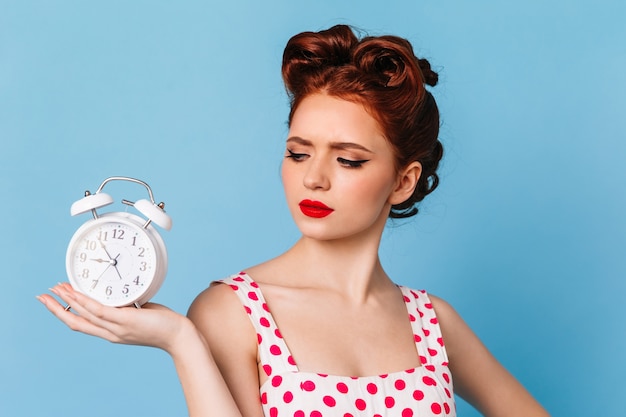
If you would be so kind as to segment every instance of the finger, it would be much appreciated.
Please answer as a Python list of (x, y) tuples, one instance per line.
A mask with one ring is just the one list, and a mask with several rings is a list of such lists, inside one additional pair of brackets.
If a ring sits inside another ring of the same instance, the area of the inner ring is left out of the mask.
[(51, 291), (65, 302), (72, 304), (75, 314), (67, 310), (55, 299), (51, 295), (45, 294), (37, 297), (45, 306), (48, 310), (72, 330), (99, 337), (117, 343), (118, 339), (114, 333), (110, 331), (109, 326), (104, 322), (97, 322), (83, 315), (87, 312), (82, 308), (81, 301), (76, 297), (76, 293), (69, 293), (62, 283), (50, 289)]

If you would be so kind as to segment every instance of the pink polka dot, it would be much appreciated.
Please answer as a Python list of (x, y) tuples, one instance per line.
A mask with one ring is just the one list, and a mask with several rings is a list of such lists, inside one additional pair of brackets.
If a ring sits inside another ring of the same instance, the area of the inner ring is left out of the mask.
[(430, 318), (430, 323), (434, 324), (438, 324), (438, 322), (437, 318), (432, 318), (431, 320)]
[(270, 417), (277, 417), (278, 415), (278, 409), (276, 407), (272, 407), (271, 409), (270, 407)]
[(329, 407), (333, 407), (336, 405), (336, 401), (333, 397), (329, 396), (324, 396), (323, 399), (324, 404), (328, 406)]
[(342, 416), (345, 417), (354, 417), (353, 414), (350, 413), (346, 413)]
[(277, 356), (281, 354), (282, 353), (280, 347), (276, 345), (272, 345), (270, 348), (270, 352), (274, 355)]
[(428, 337), (430, 333), (430, 330), (426, 329), (422, 329), (424, 333), (424, 335)]
[(432, 378), (428, 376), (424, 376), (422, 379), (423, 383), (428, 386), (435, 386), (437, 385), (436, 381)]
[(416, 317), (414, 315), (410, 314), (409, 313), (409, 318), (411, 322), (415, 322), (416, 321)]
[(310, 417), (322, 417), (322, 416), (321, 412), (317, 411), (318, 410), (313, 410), (312, 412), (311, 410)]
[(403, 299), (405, 303), (410, 303), (410, 300), (407, 296), (403, 295)]
[(367, 391), (371, 394), (373, 395), (377, 393), (378, 391), (378, 387), (373, 383), (369, 383), (367, 386)]
[(250, 315), (251, 315), (252, 311), (251, 311), (250, 307), (246, 306), (244, 306), (244, 308), (247, 314)]
[(315, 390), (316, 387), (313, 381), (308, 380), (303, 382), (302, 382), (300, 386), (302, 390), (310, 392)]
[(431, 356), (436, 356), (438, 352), (434, 349), (428, 348), (428, 352), (430, 355)]
[(432, 403), (431, 406), (431, 410), (433, 413), (434, 414), (441, 414), (442, 410), (442, 408), (440, 404), (438, 403)]
[(344, 394), (348, 393), (348, 386), (344, 383), (341, 382), (337, 383), (336, 387), (339, 392)]
[(448, 388), (444, 388), (445, 393), (448, 398), (452, 398), (451, 392), (450, 392)]
[(262, 317), (259, 321), (262, 326), (268, 328), (270, 327), (270, 323), (268, 319), (264, 317)]
[(365, 410), (366, 406), (366, 402), (362, 399), (358, 399), (355, 401), (355, 405), (357, 409), (361, 411)]
[(443, 347), (444, 346), (444, 342), (442, 337), (438, 337), (440, 338), (437, 338), (437, 341), (440, 345), (441, 346)]
[(419, 335), (415, 334), (414, 337), (414, 341), (417, 342), (421, 342), (422, 339)]
[(262, 307), (266, 312), (269, 312), (270, 311), (266, 303), (264, 303), (263, 302)]
[(298, 410), (294, 413), (294, 417), (305, 417), (305, 415), (304, 411), (300, 410)]
[(232, 284), (233, 285), (228, 285), (235, 291), (236, 291), (240, 288), (236, 285)]
[(258, 344), (261, 344), (263, 339), (262, 338), (261, 334), (258, 334), (257, 332), (257, 340)]
[(433, 307), (431, 303), (426, 303), (425, 302), (424, 307), (428, 309), (433, 309)]
[(267, 404), (267, 393), (262, 393), (261, 396), (261, 403), (263, 404)]
[(397, 390), (401, 390), (405, 389), (406, 385), (405, 381), (401, 379), (395, 381), (394, 385)]
[(443, 404), (444, 408), (446, 414), (450, 414), (451, 409), (450, 408), (449, 404), (447, 403), (445, 403)]
[(406, 370), (405, 369), (405, 373), (409, 374), (413, 374), (415, 372), (415, 368), (411, 368)]
[(435, 369), (434, 365), (425, 365), (424, 368), (432, 372), (436, 371), (435, 370)]
[(445, 383), (450, 383), (450, 377), (447, 373), (443, 373), (442, 375), (443, 379), (447, 382)]
[(240, 277), (236, 277), (232, 280), (239, 282), (244, 282), (244, 279)]
[(387, 396), (384, 401), (387, 408), (392, 408), (395, 404), (395, 400), (393, 397)]
[(293, 399), (294, 398), (292, 393), (290, 392), (292, 391), (286, 391), (283, 396), (283, 401), (286, 403), (290, 403)]
[(418, 401), (419, 401), (423, 400), (424, 396), (424, 395), (423, 391), (419, 390), (415, 390), (413, 393), (413, 398)]
[(414, 415), (413, 410), (409, 408), (405, 408), (401, 413), (402, 417), (412, 417)]
[(267, 376), (270, 376), (272, 372), (272, 369), (270, 365), (263, 365), (263, 369)]
[(254, 288), (259, 288), (258, 284), (257, 283), (253, 281), (253, 282), (250, 283), (250, 285)]
[(282, 376), (278, 375), (277, 375), (272, 378), (271, 383), (273, 387), (277, 387), (281, 385), (283, 379)]
[(294, 365), (296, 365), (295, 361), (291, 355), (289, 355), (288, 360), (287, 358), (289, 364), (296, 366)]
[(249, 292), (248, 294), (248, 298), (254, 301), (258, 301), (258, 297), (256, 293), (254, 292)]
[(282, 338), (282, 335), (280, 331), (278, 330), (280, 329), (275, 329), (274, 334), (275, 332), (275, 334), (278, 338)]
[(427, 362), (427, 358), (421, 355), (420, 356), (420, 361), (422, 364), (426, 364)]

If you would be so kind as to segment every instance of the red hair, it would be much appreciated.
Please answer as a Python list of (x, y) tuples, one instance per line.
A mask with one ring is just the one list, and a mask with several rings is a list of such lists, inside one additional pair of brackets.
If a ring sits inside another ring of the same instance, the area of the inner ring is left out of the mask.
[(387, 139), (394, 149), (396, 160), (396, 169), (400, 170), (416, 160), (422, 164), (422, 173), (413, 195), (405, 202), (392, 206), (390, 217), (398, 218), (409, 217), (418, 213), (415, 205), (436, 188), (439, 181), (436, 171), (444, 150), (438, 139), (439, 125), (439, 113), (435, 100), (425, 85), (435, 86), (439, 76), (432, 70), (428, 61), (415, 56), (411, 44), (405, 39), (394, 36), (383, 36), (358, 38), (349, 26), (338, 25), (319, 32), (303, 32), (291, 38), (287, 44), (283, 54), (282, 75), (291, 103), (289, 123), (302, 100), (310, 94), (322, 93), (360, 104), (376, 119)]

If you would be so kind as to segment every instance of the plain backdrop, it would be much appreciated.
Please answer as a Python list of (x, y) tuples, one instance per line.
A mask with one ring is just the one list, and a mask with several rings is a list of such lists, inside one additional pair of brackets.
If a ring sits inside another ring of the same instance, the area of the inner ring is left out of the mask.
[[(183, 313), (195, 296), (212, 281), (274, 256), (287, 248), (299, 237), (285, 206), (279, 174), (285, 137), (288, 103), (280, 78), (281, 49), (293, 34), (346, 22), (374, 35), (393, 33), (410, 39), (418, 55), (427, 58), (440, 73), (440, 85), (433, 89), (442, 114), (441, 138), (446, 150), (439, 189), (426, 199), (417, 218), (389, 225), (382, 242), (381, 260), (395, 281), (439, 295), (453, 304), (489, 348), (554, 416), (626, 416), (624, 401), (626, 362), (626, 143), (626, 3), (616, 0), (525, 1), (521, 2), (441, 0), (339, 1), (268, 0), (264, 1), (38, 1), (0, 0), (0, 255), (4, 298), (0, 305), (0, 416), (182, 416), (187, 412), (171, 360), (161, 351), (143, 347), (121, 346), (72, 332), (47, 313), (34, 297), (65, 278), (65, 250), (74, 230), (90, 216), (69, 217), (69, 205), (111, 175), (128, 175), (148, 182), (175, 222), (171, 232), (162, 232), (170, 253), (170, 268), (165, 284), (154, 300)], [(117, 200), (146, 198), (142, 188), (111, 184), (107, 189)], [(458, 415), (467, 417), (479, 414), (459, 399)]]

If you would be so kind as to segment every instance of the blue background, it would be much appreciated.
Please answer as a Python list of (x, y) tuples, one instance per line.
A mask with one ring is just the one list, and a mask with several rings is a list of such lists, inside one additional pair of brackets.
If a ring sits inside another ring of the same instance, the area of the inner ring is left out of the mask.
[[(38, 416), (185, 415), (184, 399), (170, 359), (161, 351), (142, 347), (120, 346), (71, 332), (47, 313), (34, 297), (65, 277), (64, 260), (67, 243), (76, 228), (90, 216), (69, 217), (69, 205), (110, 175), (130, 175), (147, 181), (174, 219), (173, 231), (162, 233), (170, 249), (170, 272), (155, 300), (184, 313), (195, 295), (213, 280), (273, 256), (287, 248), (299, 236), (284, 205), (279, 173), (286, 130), (287, 100), (279, 77), (282, 48), (291, 35), (304, 30), (319, 30), (337, 23), (354, 24), (372, 34), (393, 33), (407, 38), (440, 72), (440, 85), (433, 90), (442, 111), (441, 138), (446, 148), (439, 189), (426, 200), (417, 219), (388, 227), (381, 248), (381, 260), (397, 282), (435, 292), (453, 304), (492, 351), (555, 416), (625, 416), (626, 260), (626, 97), (626, 5), (618, 0), (552, 2), (444, 1), (227, 1), (0, 1), (0, 217), (4, 221), (0, 235), (3, 299), (0, 305), (0, 416)], [(106, 188), (115, 198), (144, 198), (143, 189), (114, 183)], [(459, 416), (479, 415), (465, 403), (458, 402)]]

